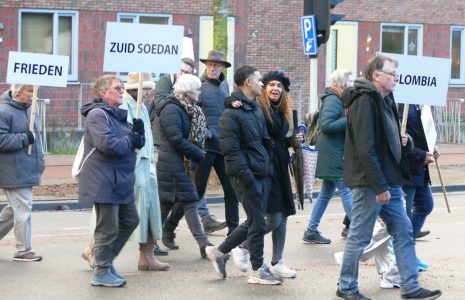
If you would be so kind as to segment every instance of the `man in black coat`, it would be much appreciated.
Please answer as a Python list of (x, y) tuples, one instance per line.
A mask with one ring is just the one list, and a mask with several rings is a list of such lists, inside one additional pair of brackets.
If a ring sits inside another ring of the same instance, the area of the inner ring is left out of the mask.
[(266, 228), (265, 219), (266, 203), (269, 191), (269, 177), (272, 167), (266, 146), (269, 140), (263, 113), (256, 98), (261, 92), (262, 87), (261, 76), (256, 68), (249, 66), (243, 66), (236, 70), (234, 80), (240, 91), (232, 93), (227, 102), (241, 101), (242, 106), (235, 108), (227, 108), (220, 119), (220, 147), (225, 159), (226, 174), (231, 177), (231, 182), (243, 206), (247, 216), (247, 220), (238, 226), (218, 247), (212, 246), (206, 248), (207, 255), (221, 278), (225, 279), (227, 274), (225, 267), (231, 250), (246, 240), (249, 248), (252, 270), (248, 278), (248, 283), (259, 284), (281, 284), (282, 280), (271, 273), (263, 258), (264, 236)]
[(404, 157), (403, 148), (411, 147), (406, 136), (400, 134), (398, 116), (394, 101), (389, 95), (394, 90), (400, 76), (396, 73), (397, 60), (379, 53), (368, 64), (365, 71), (365, 77), (356, 80), (353, 87), (345, 90), (343, 96), (344, 107), (348, 108), (344, 158), (344, 184), (351, 188), (353, 196), (352, 217), (349, 234), (346, 242), (340, 274), (337, 296), (346, 299), (369, 299), (361, 294), (358, 289), (358, 271), (360, 259), (365, 248), (371, 240), (375, 222), (378, 214), (386, 224), (389, 234), (393, 237), (394, 249), (401, 280), (401, 299), (435, 299), (441, 295), (440, 290), (430, 291), (419, 286), (415, 249), (411, 223), (407, 216), (404, 206), (405, 201), (401, 187), (403, 178), (408, 175), (403, 167), (408, 164)]
[[(210, 50), (206, 59), (199, 60), (206, 65), (205, 73), (200, 77), (202, 84), (198, 104), (202, 109), (205, 115), (208, 129), (210, 134), (205, 143), (205, 148), (206, 154), (204, 160), (199, 164), (195, 182), (199, 198), (201, 199), (198, 210), (205, 232), (210, 233), (228, 227), (228, 234), (238, 226), (239, 222), (239, 214), (238, 201), (234, 191), (225, 172), (224, 158), (220, 151), (219, 130), (219, 121), (224, 109), (224, 102), (229, 96), (229, 87), (223, 72), (226, 68), (231, 67), (230, 63), (226, 61), (224, 53), (214, 50)], [(205, 196), (205, 192), (212, 167), (214, 168), (224, 192), (225, 212), (226, 222), (219, 222), (209, 212)]]

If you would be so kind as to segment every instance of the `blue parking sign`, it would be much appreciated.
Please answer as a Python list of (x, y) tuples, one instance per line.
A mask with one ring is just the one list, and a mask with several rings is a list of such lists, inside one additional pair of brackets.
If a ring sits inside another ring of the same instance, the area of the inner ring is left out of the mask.
[(316, 33), (315, 18), (312, 14), (311, 16), (304, 16), (301, 18), (302, 28), (303, 45), (304, 51), (304, 55), (317, 55), (317, 46)]

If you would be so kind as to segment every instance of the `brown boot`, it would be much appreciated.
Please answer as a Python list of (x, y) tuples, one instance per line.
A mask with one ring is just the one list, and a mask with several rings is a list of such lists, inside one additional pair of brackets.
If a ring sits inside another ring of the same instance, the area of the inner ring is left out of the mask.
[(160, 262), (154, 255), (154, 245), (153, 243), (151, 244), (140, 244), (140, 249), (139, 247), (140, 254), (138, 266), (139, 271), (140, 270), (150, 270), (161, 271), (168, 270), (169, 268), (169, 264), (167, 263)]

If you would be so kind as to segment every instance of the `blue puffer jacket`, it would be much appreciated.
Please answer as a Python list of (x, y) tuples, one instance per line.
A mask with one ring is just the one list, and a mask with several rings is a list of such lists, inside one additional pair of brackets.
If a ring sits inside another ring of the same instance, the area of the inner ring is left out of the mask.
[(223, 73), (222, 73), (218, 79), (214, 79), (208, 78), (205, 73), (201, 78), (202, 83), (201, 88), (201, 93), (199, 96), (198, 104), (202, 109), (206, 118), (208, 128), (212, 136), (206, 139), (204, 149), (206, 151), (220, 154), (219, 135), (219, 120), (224, 110), (225, 99), (229, 98), (229, 87), (227, 82)]
[(133, 149), (129, 136), (133, 127), (127, 121), (127, 111), (117, 108), (113, 108), (101, 100), (95, 100), (82, 106), (81, 114), (86, 118), (84, 125), (84, 157), (94, 146), (96, 150), (88, 159), (83, 166), (79, 178), (79, 201), (84, 202), (120, 204), (126, 204), (135, 200), (134, 193), (136, 153)]
[(160, 201), (189, 203), (194, 202), (199, 200), (196, 190), (189, 176), (185, 173), (184, 164), (184, 158), (190, 159), (199, 164), (203, 159), (205, 154), (203, 150), (188, 140), (191, 128), (191, 121), (186, 111), (181, 105), (178, 99), (173, 95), (161, 100), (156, 107), (156, 111), (160, 121), (161, 140), (157, 165), (157, 171), (158, 189)]
[(29, 116), (30, 110), (21, 104), (13, 100), (9, 90), (0, 96), (0, 188), (18, 188), (35, 186), (40, 184), (40, 179), (44, 169), (44, 160), (40, 132), (39, 118), (36, 116), (34, 127), (35, 141), (32, 145), (32, 151), (31, 155), (27, 155), (28, 147), (28, 139), (26, 133), (29, 129)]

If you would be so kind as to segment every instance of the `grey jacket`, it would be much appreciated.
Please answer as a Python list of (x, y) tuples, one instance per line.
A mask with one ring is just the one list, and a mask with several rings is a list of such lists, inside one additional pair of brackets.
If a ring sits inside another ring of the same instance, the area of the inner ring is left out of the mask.
[(45, 167), (40, 132), (40, 127), (39, 118), (36, 117), (34, 126), (35, 140), (32, 146), (32, 154), (28, 156), (28, 139), (26, 133), (29, 129), (30, 114), (30, 110), (21, 104), (13, 100), (9, 90), (0, 96), (0, 188), (16, 188), (36, 186), (40, 184), (40, 179)]

